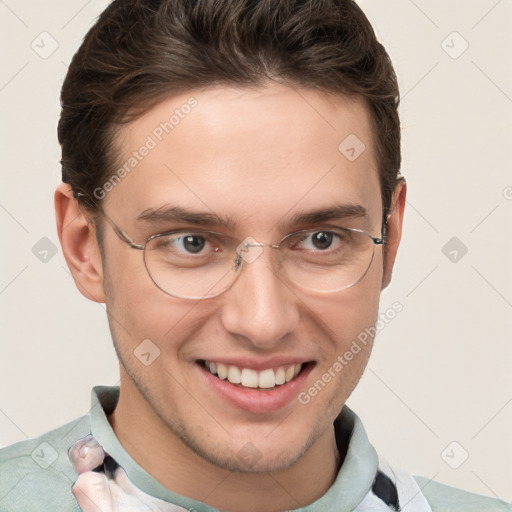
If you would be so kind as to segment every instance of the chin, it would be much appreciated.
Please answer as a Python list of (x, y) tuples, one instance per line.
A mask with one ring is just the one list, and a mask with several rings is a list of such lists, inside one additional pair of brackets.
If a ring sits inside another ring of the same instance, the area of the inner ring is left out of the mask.
[(216, 466), (228, 471), (240, 473), (261, 473), (278, 472), (283, 471), (289, 468), (303, 456), (303, 451), (289, 450), (264, 454), (251, 443), (246, 443), (235, 455), (231, 452), (228, 456), (217, 454), (198, 454)]
[(257, 437), (252, 441), (244, 441), (236, 437), (227, 442), (219, 443), (213, 439), (199, 435), (197, 431), (191, 433), (180, 429), (182, 432), (176, 432), (184, 443), (199, 456), (213, 465), (225, 470), (240, 473), (259, 473), (278, 472), (286, 470), (300, 460), (319, 438), (320, 434), (314, 429), (303, 436), (290, 435), (280, 436), (275, 435), (275, 439), (269, 439), (273, 435), (267, 433), (265, 437)]

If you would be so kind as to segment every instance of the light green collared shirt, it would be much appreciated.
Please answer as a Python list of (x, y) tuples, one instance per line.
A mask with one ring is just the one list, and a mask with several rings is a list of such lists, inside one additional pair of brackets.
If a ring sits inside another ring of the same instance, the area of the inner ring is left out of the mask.
[[(48, 511), (77, 512), (81, 510), (72, 493), (72, 487), (78, 476), (68, 458), (68, 450), (78, 440), (92, 434), (109, 454), (126, 472), (133, 485), (148, 496), (180, 506), (189, 511), (212, 512), (216, 510), (206, 504), (175, 493), (166, 488), (135, 462), (120, 443), (106, 418), (114, 411), (119, 397), (119, 387), (96, 386), (92, 391), (91, 408), (89, 414), (34, 439), (20, 442), (0, 450), (0, 512), (37, 512)], [(326, 493), (315, 502), (297, 510), (303, 512), (334, 512), (402, 510), (406, 512), (495, 512), (512, 512), (512, 504), (470, 493), (419, 477), (414, 477), (392, 470), (378, 456), (368, 439), (360, 418), (345, 405), (335, 422), (335, 432), (338, 445), (348, 445), (346, 456), (335, 481)], [(393, 508), (379, 493), (382, 485), (375, 486), (378, 473), (396, 489), (401, 508)]]

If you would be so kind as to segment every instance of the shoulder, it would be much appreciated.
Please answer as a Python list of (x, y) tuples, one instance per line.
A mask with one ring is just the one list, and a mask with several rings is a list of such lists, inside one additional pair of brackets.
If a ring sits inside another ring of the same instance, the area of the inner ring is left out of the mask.
[(68, 458), (68, 450), (74, 442), (90, 433), (90, 423), (87, 415), (35, 438), (13, 444), (0, 450), (0, 511), (5, 512), (26, 512), (50, 510), (59, 510), (65, 512), (74, 512), (80, 510), (71, 490), (73, 484), (78, 477)]
[(413, 476), (421, 489), (433, 512), (480, 512), (484, 511), (489, 512), (512, 512), (512, 504), (508, 503), (496, 498), (487, 497), (469, 492), (440, 483), (421, 476)]

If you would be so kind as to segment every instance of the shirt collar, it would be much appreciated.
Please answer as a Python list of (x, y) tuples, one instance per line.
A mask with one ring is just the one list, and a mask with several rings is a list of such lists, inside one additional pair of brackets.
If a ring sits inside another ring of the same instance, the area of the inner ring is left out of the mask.
[[(344, 460), (335, 481), (325, 494), (313, 503), (307, 506), (308, 511), (336, 510), (340, 512), (350, 512), (360, 503), (371, 488), (378, 466), (378, 455), (370, 443), (360, 419), (348, 406), (344, 405), (341, 412), (334, 422), (337, 446), (348, 446)], [(177, 494), (167, 489), (134, 461), (118, 440), (106, 417), (114, 411), (119, 398), (119, 387), (96, 386), (92, 389), (90, 414), (91, 424), (91, 432), (109, 455), (123, 468), (134, 485), (144, 492), (158, 498), (191, 510), (195, 509), (199, 512), (211, 512), (215, 509), (205, 504)], [(300, 512), (307, 509), (295, 509)]]

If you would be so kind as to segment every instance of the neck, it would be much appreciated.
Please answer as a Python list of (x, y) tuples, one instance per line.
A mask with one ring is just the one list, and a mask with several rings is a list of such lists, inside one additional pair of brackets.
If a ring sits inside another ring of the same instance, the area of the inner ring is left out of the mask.
[[(108, 419), (117, 437), (125, 449), (137, 463), (165, 487), (175, 492), (227, 512), (274, 512), (302, 507), (315, 501), (323, 495), (333, 483), (343, 462), (337, 447), (333, 428), (321, 436), (302, 458), (283, 471), (259, 473), (237, 473), (221, 468), (200, 457), (167, 428), (140, 394), (129, 377), (125, 374), (122, 383), (119, 401), (115, 410)], [(140, 436), (141, 432), (151, 432), (151, 435)]]

